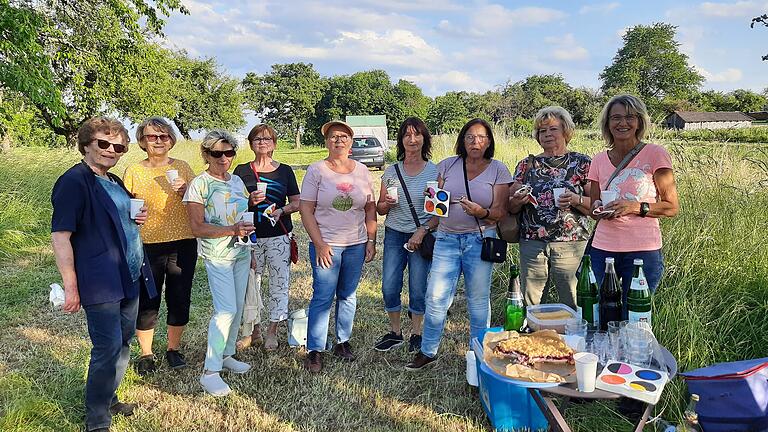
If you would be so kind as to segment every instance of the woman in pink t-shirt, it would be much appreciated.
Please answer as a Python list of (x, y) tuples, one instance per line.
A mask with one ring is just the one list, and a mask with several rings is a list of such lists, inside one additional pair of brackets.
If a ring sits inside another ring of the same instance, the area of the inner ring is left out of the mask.
[(349, 158), (354, 135), (351, 127), (342, 121), (332, 121), (323, 125), (321, 129), (329, 152), (328, 157), (309, 166), (302, 184), (300, 196), (300, 212), (303, 225), (311, 240), (309, 251), (313, 280), (313, 292), (308, 311), (307, 355), (304, 365), (311, 373), (318, 373), (322, 368), (321, 352), (325, 350), (331, 305), (336, 297), (335, 327), (337, 343), (333, 349), (333, 354), (345, 361), (355, 360), (349, 341), (351, 335), (356, 307), (356, 289), (361, 276), (363, 263), (371, 261), (375, 255), (375, 245), (377, 221), (370, 173), (365, 165)]
[[(650, 123), (646, 107), (642, 101), (632, 95), (619, 95), (612, 98), (603, 108), (600, 121), (603, 136), (609, 149), (598, 154), (593, 158), (588, 177), (591, 182), (590, 192), (593, 211), (601, 207), (602, 211), (593, 217), (600, 220), (597, 227), (590, 252), (594, 271), (600, 284), (605, 270), (605, 258), (614, 257), (617, 274), (621, 279), (624, 296), (624, 319), (626, 319), (626, 296), (631, 282), (634, 259), (642, 259), (644, 272), (650, 289), (654, 292), (658, 285), (663, 271), (662, 242), (658, 219), (662, 217), (673, 217), (679, 212), (679, 203), (670, 154), (660, 145), (646, 143), (642, 149), (611, 182), (607, 184), (617, 166), (644, 138)], [(617, 198), (609, 202), (604, 202), (603, 191), (612, 191)]]

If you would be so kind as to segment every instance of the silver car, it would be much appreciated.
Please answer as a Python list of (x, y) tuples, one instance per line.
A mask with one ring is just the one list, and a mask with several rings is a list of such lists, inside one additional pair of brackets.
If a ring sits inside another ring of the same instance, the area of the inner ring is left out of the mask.
[(354, 159), (364, 164), (368, 167), (374, 167), (379, 169), (383, 169), (385, 162), (385, 152), (384, 148), (378, 139), (372, 136), (355, 136), (350, 153), (350, 158)]

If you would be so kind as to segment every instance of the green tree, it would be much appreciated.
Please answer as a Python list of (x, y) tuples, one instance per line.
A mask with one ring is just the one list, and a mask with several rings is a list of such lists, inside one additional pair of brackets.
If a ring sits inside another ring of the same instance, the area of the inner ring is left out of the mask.
[(466, 105), (468, 94), (465, 92), (449, 92), (444, 95), (436, 97), (428, 112), (426, 123), (432, 133), (439, 134), (456, 132), (461, 129), (466, 122), (470, 119), (470, 113)]
[[(753, 18), (751, 23), (750, 24), (750, 28), (754, 28), (755, 24), (761, 24), (766, 27), (768, 27), (768, 14), (764, 14)], [(764, 61), (768, 61), (768, 54), (762, 56), (762, 60)]]
[(411, 82), (401, 79), (394, 87), (394, 96), (396, 105), (399, 111), (396, 116), (396, 124), (399, 126), (405, 118), (413, 116), (417, 117), (423, 120), (426, 119), (431, 102), (431, 99), (423, 94), (422, 90), (418, 86)]
[(744, 112), (750, 112), (759, 111), (763, 109), (767, 102), (765, 97), (755, 92), (744, 89), (738, 89), (731, 92), (731, 93), (736, 101), (735, 109), (733, 110)]
[(177, 127), (183, 137), (190, 140), (190, 132), (219, 127), (233, 130), (242, 127), (245, 123), (243, 112), (243, 96), (240, 90), (240, 81), (230, 77), (219, 71), (217, 64), (213, 58), (201, 59), (190, 59), (184, 51), (170, 54), (170, 73), (174, 82), (175, 112), (169, 116)]
[[(153, 36), (162, 36), (161, 30), (164, 23), (159, 14), (167, 15), (174, 10), (187, 13), (180, 0), (157, 0), (151, 3), (140, 0), (87, 1), (79, 0), (14, 0), (0, 0), (0, 81), (7, 90), (21, 94), (35, 107), (37, 116), (56, 134), (66, 137), (70, 144), (74, 144), (75, 132), (82, 121), (97, 114), (118, 112), (162, 114), (164, 107), (172, 105), (154, 62), (160, 54), (155, 45), (147, 39)], [(137, 96), (152, 89), (152, 98)]]
[(301, 138), (309, 117), (315, 111), (315, 107), (322, 95), (324, 88), (324, 84), (312, 64), (305, 63), (273, 64), (270, 72), (261, 76), (253, 73), (248, 73), (242, 83), (246, 101), (246, 106), (255, 111), (262, 121), (269, 123), (282, 133), (289, 133), (295, 137), (296, 149), (301, 147)]
[(688, 64), (688, 57), (679, 50), (679, 43), (674, 40), (676, 26), (664, 23), (656, 23), (650, 26), (639, 25), (629, 29), (623, 37), (624, 45), (619, 49), (610, 66), (606, 67), (600, 75), (602, 82), (602, 91), (609, 95), (621, 92), (630, 92), (641, 96), (650, 108), (658, 108), (658, 103), (667, 96), (684, 99), (693, 94), (703, 81), (703, 77)]

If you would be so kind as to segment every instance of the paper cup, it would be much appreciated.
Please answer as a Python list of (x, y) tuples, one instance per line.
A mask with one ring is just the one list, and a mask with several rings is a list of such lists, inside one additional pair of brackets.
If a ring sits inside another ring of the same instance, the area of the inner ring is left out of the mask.
[(553, 191), (554, 202), (555, 206), (559, 206), (559, 199), (562, 194), (568, 189), (565, 188), (554, 188)]
[(387, 188), (387, 196), (394, 199), (397, 203), (398, 199), (398, 187), (396, 186), (392, 186)]
[(241, 221), (246, 222), (254, 223), (254, 212), (244, 212), (241, 217)]
[(266, 194), (267, 190), (267, 183), (265, 182), (257, 182), (257, 190)]
[(587, 352), (580, 352), (573, 355), (576, 365), (576, 370), (578, 390), (582, 392), (593, 392), (595, 389), (595, 383), (596, 379), (598, 358), (595, 354)]
[(601, 200), (603, 205), (607, 205), (618, 198), (618, 196), (617, 192), (610, 190), (604, 190), (602, 191), (601, 192)]
[(165, 174), (168, 181), (171, 185), (172, 185), (179, 176), (178, 170), (173, 169), (171, 170), (167, 170)]
[(131, 199), (130, 202), (130, 215), (131, 219), (135, 219), (138, 213), (139, 213), (145, 202), (143, 199)]

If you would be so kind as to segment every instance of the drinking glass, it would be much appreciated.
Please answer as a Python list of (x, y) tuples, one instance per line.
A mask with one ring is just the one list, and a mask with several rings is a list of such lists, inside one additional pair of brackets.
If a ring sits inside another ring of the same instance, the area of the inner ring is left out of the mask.
[(566, 321), (565, 328), (566, 335), (575, 335), (580, 336), (586, 338), (587, 334), (587, 329), (588, 324), (586, 320), (578, 318), (573, 318)]

